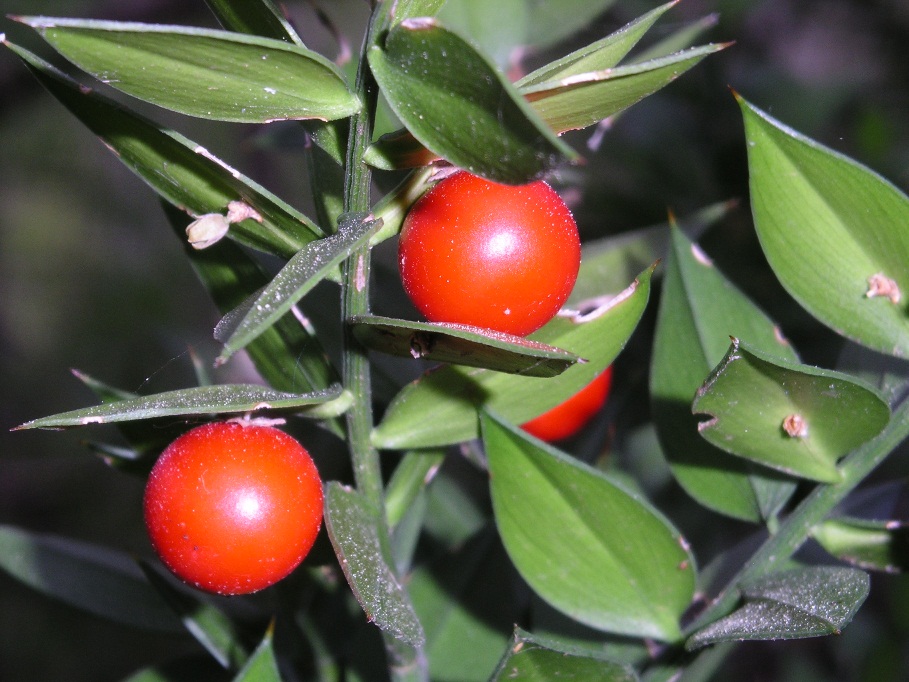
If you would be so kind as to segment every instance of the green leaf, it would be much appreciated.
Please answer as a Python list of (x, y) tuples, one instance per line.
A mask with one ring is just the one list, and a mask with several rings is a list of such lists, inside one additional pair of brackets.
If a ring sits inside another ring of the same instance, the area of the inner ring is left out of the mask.
[(368, 348), (403, 357), (438, 361), (534, 377), (551, 377), (556, 376), (583, 359), (570, 352), (523, 338), (475, 327), (445, 323), (425, 323), (374, 316), (355, 316), (348, 321), (357, 339)]
[(276, 39), (295, 44), (301, 47), (306, 47), (281, 10), (269, 0), (206, 0), (208, 5), (223, 26), (232, 31)]
[(407, 510), (436, 474), (444, 459), (445, 455), (444, 450), (409, 451), (397, 465), (386, 488), (385, 499), (386, 514), (389, 526), (393, 528), (401, 521)]
[(263, 639), (241, 671), (233, 678), (234, 682), (282, 682), (282, 678), (278, 668), (277, 660), (273, 640), (273, 630), (271, 626)]
[(594, 656), (590, 652), (526, 632), (519, 628), (515, 628), (512, 640), (496, 671), (491, 678), (491, 682), (508, 682), (515, 680), (522, 682), (549, 682), (554, 679), (595, 680), (602, 682), (636, 682), (640, 679), (630, 666), (611, 661), (601, 656)]
[(430, 150), (462, 168), (492, 180), (512, 184), (522, 184), (538, 178), (557, 165), (576, 157), (576, 153), (545, 126), (508, 80), (466, 42), (431, 19), (407, 19), (390, 30), (383, 47), (371, 47), (368, 57), (374, 75), (395, 113), (417, 139)]
[(831, 483), (841, 481), (841, 475), (836, 465), (839, 458), (879, 434), (889, 421), (890, 411), (887, 402), (872, 388), (848, 375), (798, 364), (769, 356), (735, 339), (723, 360), (699, 390), (692, 406), (692, 412), (712, 416), (698, 426), (701, 435), (711, 443), (729, 452), (795, 476)]
[(655, 331), (650, 380), (653, 417), (662, 450), (677, 481), (699, 503), (722, 514), (753, 522), (772, 517), (794, 492), (795, 482), (741, 459), (734, 458), (702, 438), (698, 432), (698, 421), (691, 412), (691, 402), (696, 392), (711, 371), (724, 357), (731, 336), (747, 339), (753, 345), (777, 356), (797, 362), (797, 355), (772, 321), (723, 276), (706, 255), (677, 228), (669, 229), (669, 254)]
[(520, 92), (549, 127), (560, 133), (570, 130), (585, 128), (622, 111), (672, 82), (707, 56), (726, 48), (729, 44), (708, 44), (646, 62), (563, 77), (518, 88)]
[(0, 567), (21, 582), (46, 595), (106, 619), (134, 627), (171, 633), (183, 632), (183, 626), (164, 601), (146, 580), (141, 571), (129, 555), (95, 545), (55, 536), (38, 534), (0, 524)]
[(868, 595), (870, 582), (868, 575), (857, 569), (834, 567), (809, 567), (767, 576), (742, 587), (745, 604), (730, 615), (712, 623), (693, 634), (686, 642), (686, 649), (692, 650), (715, 643), (747, 640), (765, 640), (794, 639), (839, 634), (850, 621)]
[(250, 219), (231, 225), (229, 236), (243, 244), (281, 256), (290, 257), (305, 244), (325, 234), (312, 221), (195, 143), (176, 133), (128, 111), (111, 100), (81, 85), (31, 53), (10, 43), (5, 44), (21, 57), (44, 86), (115, 153), (120, 160), (147, 183), (165, 200), (179, 209), (195, 216), (211, 213), (226, 213), (229, 202), (239, 200), (253, 208), (262, 218), (262, 224)]
[(224, 669), (238, 669), (247, 661), (248, 655), (231, 620), (221, 611), (213, 605), (202, 601), (185, 591), (178, 590), (147, 563), (140, 560), (139, 564), (146, 578), (168, 604), (184, 625), (187, 630)]
[(483, 436), (489, 465), (491, 494), (496, 522), (506, 550), (522, 576), (538, 595), (562, 612), (587, 625), (608, 632), (672, 641), (680, 637), (679, 618), (691, 601), (695, 585), (694, 561), (678, 531), (645, 501), (607, 478), (604, 474), (555, 449), (530, 440), (522, 431), (484, 413), (482, 418)]
[(373, 431), (372, 440), (377, 447), (402, 449), (446, 445), (476, 438), (479, 434), (478, 410), (485, 406), (515, 423), (523, 423), (562, 402), (575, 393), (611, 364), (635, 329), (648, 300), (652, 270), (646, 270), (624, 291), (592, 311), (557, 317), (528, 338), (535, 341), (565, 349), (587, 359), (587, 363), (578, 363), (555, 378), (524, 377), (481, 369), (471, 369), (449, 366), (430, 372), (404, 387), (391, 403), (382, 421)]
[(673, 0), (649, 12), (609, 35), (539, 68), (515, 82), (521, 88), (561, 78), (579, 75), (589, 72), (609, 69), (617, 65), (666, 11), (680, 1)]
[(416, 609), (426, 629), (426, 652), (431, 680), (439, 682), (486, 682), (495, 667), (508, 640), (508, 632), (519, 615), (518, 603), (513, 590), (513, 570), (493, 530), (488, 526), (451, 552), (442, 555), (430, 563), (421, 565), (410, 576), (408, 587)]
[(71, 411), (26, 422), (15, 429), (50, 428), (60, 428), (166, 417), (245, 413), (263, 409), (285, 409), (318, 406), (344, 397), (339, 385), (325, 390), (299, 394), (287, 393), (252, 384), (222, 384), (169, 391), (147, 396), (142, 396)]
[[(276, 390), (291, 392), (322, 390), (340, 381), (311, 325), (296, 318), (283, 317), (245, 348), (256, 369), (269, 385)], [(218, 309), (223, 315), (236, 308), (267, 285), (270, 280), (260, 265), (238, 245), (228, 240), (223, 240), (201, 252), (184, 243), (184, 252), (199, 278), (208, 290)], [(186, 224), (185, 215), (170, 206), (164, 206), (167, 217), (176, 233), (183, 234)]]
[(216, 329), (216, 338), (223, 340), (224, 348), (218, 359), (218, 363), (223, 363), (237, 351), (245, 347), (284, 316), (298, 301), (367, 241), (381, 225), (380, 221), (361, 215), (348, 214), (340, 218), (338, 233), (309, 243), (293, 256), (256, 298), (223, 318)]
[(811, 533), (813, 538), (829, 553), (838, 559), (867, 570), (876, 570), (891, 573), (909, 571), (909, 526), (899, 521), (880, 521), (841, 517), (826, 520), (814, 528)]
[(839, 333), (870, 348), (899, 357), (909, 357), (909, 318), (907, 310), (909, 271), (909, 197), (871, 170), (793, 131), (739, 97), (745, 124), (749, 168), (752, 211), (760, 243), (775, 274), (790, 294), (816, 318)]
[(283, 41), (237, 33), (187, 27), (41, 17), (19, 17), (18, 20), (34, 29), (61, 54), (82, 69), (115, 88), (140, 99), (184, 114), (215, 120), (254, 123), (291, 119), (316, 119), (329, 120), (347, 117), (360, 110), (359, 100), (348, 88), (341, 73), (333, 63), (317, 53)]
[(404, 20), (417, 17), (430, 17), (436, 15), (446, 2), (446, 0), (399, 0), (393, 4), (393, 24), (397, 24)]
[(334, 481), (327, 483), (325, 501), (325, 521), (328, 534), (353, 593), (369, 619), (385, 632), (406, 643), (419, 647), (425, 643), (425, 635), (407, 593), (384, 560), (376, 527), (378, 510), (370, 509), (367, 501), (354, 490)]

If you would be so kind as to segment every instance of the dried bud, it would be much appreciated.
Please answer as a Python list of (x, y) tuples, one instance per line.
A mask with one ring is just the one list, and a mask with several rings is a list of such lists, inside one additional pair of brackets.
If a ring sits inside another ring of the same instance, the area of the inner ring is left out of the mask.
[(194, 248), (199, 250), (204, 249), (220, 241), (228, 232), (230, 223), (226, 217), (217, 213), (201, 215), (186, 228), (186, 232), (189, 242)]

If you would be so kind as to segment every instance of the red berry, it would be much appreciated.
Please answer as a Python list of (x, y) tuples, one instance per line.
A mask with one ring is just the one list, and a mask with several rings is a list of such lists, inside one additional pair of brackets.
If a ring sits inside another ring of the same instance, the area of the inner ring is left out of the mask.
[(567, 400), (521, 426), (524, 430), (542, 440), (549, 442), (565, 439), (577, 433), (596, 414), (606, 401), (610, 389), (612, 369), (610, 365), (590, 383)]
[(144, 501), (145, 522), (154, 548), (165, 565), (182, 580), (203, 590), (223, 594), (243, 594), (261, 590), (286, 577), (304, 559), (316, 539), (322, 520), (323, 494), (319, 474), (308, 452), (292, 437), (273, 427), (222, 421), (194, 428), (171, 443), (156, 462), (148, 480)]
[(541, 181), (519, 186), (500, 185), (461, 171), (441, 181), (414, 205), (404, 220), (399, 243), (399, 267), (405, 291), (419, 311), (430, 321), (465, 324), (523, 336), (540, 328), (555, 315), (567, 299), (576, 281), (581, 256), (579, 232), (570, 211), (552, 187)]

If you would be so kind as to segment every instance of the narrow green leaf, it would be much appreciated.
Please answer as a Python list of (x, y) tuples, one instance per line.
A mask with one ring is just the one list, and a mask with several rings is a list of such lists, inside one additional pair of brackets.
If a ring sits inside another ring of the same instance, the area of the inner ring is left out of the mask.
[(290, 257), (305, 244), (325, 234), (312, 221), (192, 141), (131, 112), (93, 90), (85, 88), (30, 52), (8, 42), (4, 43), (23, 59), (41, 83), (65, 106), (112, 150), (122, 162), (146, 182), (167, 202), (193, 216), (226, 212), (230, 201), (241, 201), (254, 209), (262, 219), (261, 223), (249, 219), (232, 225), (228, 234), (240, 243), (284, 257)]
[(892, 573), (909, 571), (909, 526), (899, 521), (879, 521), (843, 517), (826, 520), (812, 530), (812, 537), (829, 553), (838, 559), (867, 570), (876, 570)]
[(425, 488), (435, 475), (444, 460), (445, 454), (444, 450), (430, 450), (426, 451), (412, 451), (406, 454), (396, 467), (392, 476), (386, 488), (385, 500), (386, 514), (389, 526), (393, 528), (403, 517), (407, 509), (420, 492)]
[(608, 632), (672, 641), (680, 636), (679, 619), (693, 596), (695, 584), (694, 561), (678, 531), (644, 500), (620, 487), (600, 472), (555, 449), (532, 441), (518, 429), (483, 413), (483, 438), (488, 458), (493, 509), (501, 538), (518, 571), (539, 596), (561, 611), (584, 624)]
[(270, 0), (206, 0), (209, 7), (223, 26), (229, 30), (248, 34), (276, 39), (295, 44), (301, 47), (306, 47), (282, 11)]
[(0, 525), (0, 567), (21, 582), (46, 595), (106, 619), (135, 627), (171, 633), (183, 632), (183, 626), (158, 593), (151, 587), (134, 561), (129, 555), (95, 545), (60, 537), (33, 533), (10, 526)]
[(265, 636), (240, 672), (233, 678), (233, 682), (282, 682), (282, 678), (278, 668), (276, 653), (274, 649), (273, 634), (273, 627), (270, 627)]
[(251, 412), (264, 409), (308, 408), (342, 398), (341, 386), (335, 386), (325, 390), (299, 394), (280, 392), (262, 386), (249, 384), (223, 384), (184, 389), (127, 399), (63, 413), (30, 421), (15, 428), (20, 429), (43, 428), (61, 428), (165, 417), (210, 415)]
[(745, 123), (752, 211), (760, 243), (776, 276), (793, 297), (815, 317), (839, 333), (870, 348), (899, 357), (909, 357), (909, 317), (907, 313), (909, 275), (909, 197), (869, 169), (793, 131), (739, 97)]
[(747, 339), (751, 344), (777, 356), (797, 362), (797, 356), (776, 325), (725, 277), (702, 251), (677, 228), (669, 229), (669, 255), (656, 326), (650, 376), (652, 410), (661, 448), (677, 481), (698, 502), (719, 513), (753, 522), (771, 517), (795, 490), (795, 482), (744, 460), (733, 458), (701, 437), (698, 432), (698, 421), (691, 412), (691, 403), (696, 392), (710, 372), (724, 358), (731, 336)]
[(371, 622), (401, 641), (416, 646), (422, 646), (425, 642), (424, 632), (407, 594), (384, 559), (376, 529), (377, 511), (370, 509), (367, 501), (356, 491), (333, 481), (326, 485), (325, 510), (326, 529), (352, 591)]
[(693, 650), (715, 643), (747, 640), (765, 640), (794, 639), (839, 634), (850, 621), (868, 595), (870, 583), (868, 575), (857, 569), (834, 567), (809, 567), (776, 574), (763, 578), (742, 587), (745, 604), (736, 611), (696, 632), (686, 641), (686, 649)]
[(516, 82), (517, 87), (522, 88), (553, 80), (611, 68), (617, 65), (666, 11), (680, 1), (673, 0), (654, 9), (611, 34), (597, 41), (575, 51), (528, 74)]
[(622, 111), (672, 82), (707, 56), (726, 48), (729, 44), (708, 44), (642, 63), (563, 77), (518, 88), (520, 92), (549, 127), (560, 133), (570, 130), (585, 128)]
[(235, 310), (222, 320), (216, 329), (215, 337), (224, 342), (224, 348), (218, 359), (219, 364), (225, 362), (231, 355), (245, 347), (279, 320), (307, 293), (332, 272), (356, 250), (364, 244), (381, 225), (380, 221), (361, 215), (347, 215), (341, 217), (338, 233), (309, 243), (293, 256), (258, 296), (250, 302), (248, 309)]
[(576, 157), (575, 152), (546, 127), (509, 81), (464, 40), (430, 19), (408, 19), (395, 26), (388, 34), (384, 46), (371, 48), (368, 57), (373, 73), (395, 113), (419, 141), (435, 153), (464, 169), (495, 181), (519, 185), (536, 179), (557, 165)]
[(555, 679), (580, 680), (596, 680), (600, 682), (636, 682), (640, 679), (631, 666), (611, 661), (601, 656), (593, 656), (591, 652), (582, 650), (515, 628), (512, 640), (496, 671), (491, 678), (491, 682), (549, 682)]
[(697, 425), (701, 435), (711, 443), (726, 451), (790, 474), (823, 482), (834, 483), (842, 479), (836, 463), (842, 456), (879, 434), (890, 419), (889, 405), (874, 389), (848, 375), (798, 364), (769, 356), (734, 339), (723, 360), (699, 390), (692, 406), (692, 413), (710, 415), (710, 419)]
[(360, 110), (359, 100), (348, 88), (341, 73), (333, 63), (317, 53), (283, 41), (244, 34), (188, 27), (42, 17), (19, 17), (18, 20), (34, 29), (62, 55), (87, 72), (115, 88), (140, 99), (188, 115), (217, 120), (252, 123), (291, 119), (337, 119), (349, 116)]
[(514, 572), (494, 530), (489, 525), (450, 552), (442, 555), (430, 563), (421, 565), (410, 576), (408, 586), (415, 608), (426, 628), (426, 651), (431, 679), (435, 682), (486, 682), (495, 667), (508, 640), (508, 633), (519, 616), (519, 604), (513, 589)]
[(148, 564), (140, 560), (139, 564), (146, 578), (168, 604), (184, 625), (187, 630), (224, 669), (238, 669), (247, 661), (248, 655), (240, 641), (232, 621), (221, 611), (213, 605), (202, 601), (185, 591), (180, 591)]
[(486, 370), (447, 366), (429, 373), (404, 387), (391, 403), (382, 421), (373, 431), (372, 440), (376, 446), (386, 448), (416, 448), (446, 445), (476, 438), (479, 434), (478, 410), (485, 406), (515, 423), (523, 423), (562, 402), (575, 393), (611, 364), (633, 332), (648, 301), (652, 270), (646, 270), (625, 290), (591, 311), (557, 317), (528, 338), (535, 341), (565, 349), (587, 359), (588, 363), (578, 363), (554, 379), (525, 377)]
[(374, 316), (357, 316), (349, 320), (355, 336), (365, 347), (395, 355), (482, 368), (524, 376), (545, 377), (556, 376), (583, 359), (567, 351), (523, 338), (474, 327), (444, 323), (425, 323)]

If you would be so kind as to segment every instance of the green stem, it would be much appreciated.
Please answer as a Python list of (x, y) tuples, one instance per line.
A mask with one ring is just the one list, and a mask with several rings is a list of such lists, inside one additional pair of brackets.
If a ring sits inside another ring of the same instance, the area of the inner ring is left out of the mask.
[[(843, 477), (839, 483), (828, 485), (818, 485), (780, 525), (778, 531), (768, 539), (734, 577), (707, 610), (685, 630), (683, 637), (688, 637), (702, 627), (727, 615), (736, 607), (739, 598), (738, 585), (770, 573), (788, 561), (808, 539), (813, 528), (820, 522), (909, 436), (909, 401), (906, 401), (894, 412), (888, 425), (880, 435), (848, 455), (839, 466)], [(680, 669), (685, 669), (682, 677), (676, 679), (692, 682), (706, 679), (695, 664), (703, 656), (713, 659), (708, 669), (713, 670), (733, 647), (722, 646), (709, 648), (685, 654), (672, 665), (656, 670), (646, 677), (647, 682), (656, 682), (677, 675)]]

